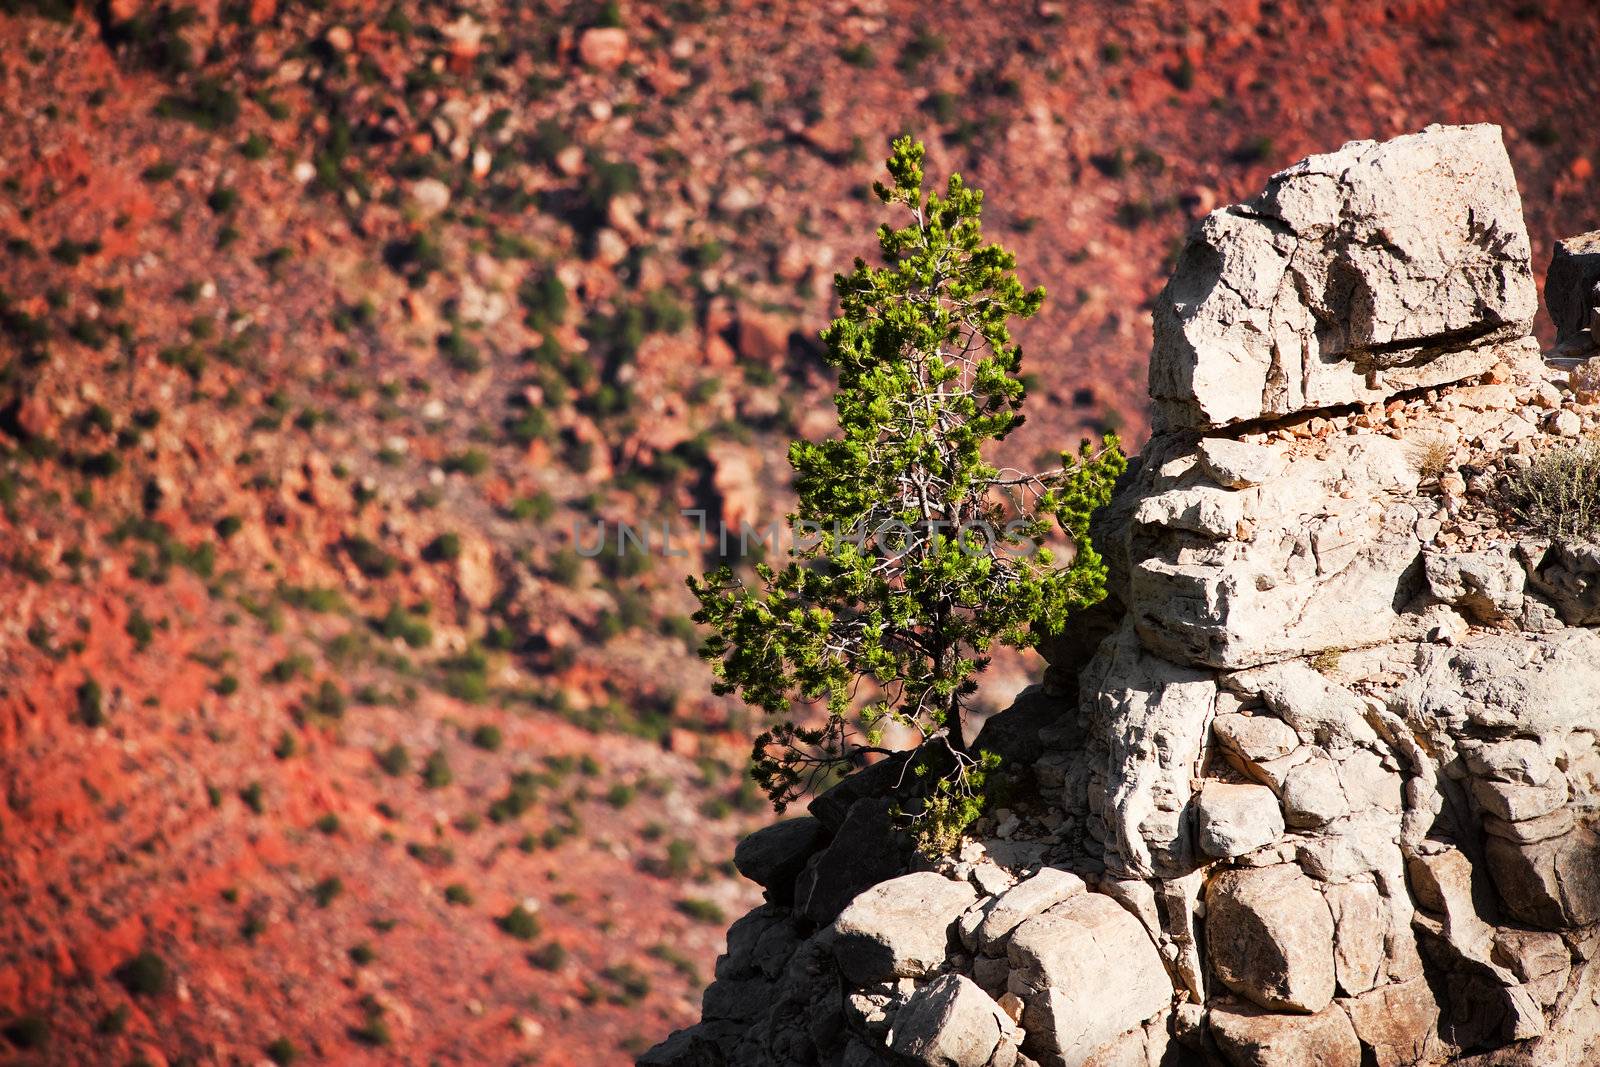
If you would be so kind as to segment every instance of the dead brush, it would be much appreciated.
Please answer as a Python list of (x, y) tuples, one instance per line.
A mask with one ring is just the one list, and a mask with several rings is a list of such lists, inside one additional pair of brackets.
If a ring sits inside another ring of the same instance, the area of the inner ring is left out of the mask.
[(1425, 482), (1435, 482), (1453, 467), (1455, 452), (1455, 442), (1444, 435), (1433, 435), (1415, 442), (1412, 448), (1412, 462), (1421, 480)]
[(1514, 474), (1503, 487), (1502, 497), (1507, 510), (1518, 522), (1539, 535), (1556, 541), (1600, 543), (1600, 441), (1592, 438), (1576, 444), (1552, 448), (1539, 455), (1526, 470)]

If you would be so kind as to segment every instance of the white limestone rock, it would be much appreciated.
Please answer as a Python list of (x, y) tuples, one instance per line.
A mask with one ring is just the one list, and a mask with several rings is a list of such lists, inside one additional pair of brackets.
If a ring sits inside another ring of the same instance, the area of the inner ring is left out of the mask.
[(1013, 934), (1007, 950), (1012, 969), (1008, 989), (1024, 1000), (1025, 1051), (1065, 1067), (1079, 1067), (1095, 1049), (1169, 1007), (1174, 991), (1160, 956), (1141, 922), (1109, 896), (1085, 892), (1023, 923)]
[(1211, 857), (1222, 859), (1237, 857), (1272, 843), (1280, 838), (1285, 828), (1283, 812), (1272, 790), (1262, 785), (1227, 783), (1209, 779), (1201, 790), (1198, 800), (1198, 840), (1201, 850)]
[(946, 959), (951, 924), (976, 900), (976, 891), (968, 884), (943, 877), (937, 873), (924, 871), (909, 874), (880, 883), (857, 895), (834, 922), (834, 954), (845, 977), (857, 987), (891, 978), (923, 976), (937, 970)]
[(1212, 427), (1328, 406), (1380, 400), (1407, 389), (1456, 381), (1486, 370), (1498, 360), (1492, 344), (1527, 336), (1538, 303), (1528, 240), (1514, 175), (1497, 126), (1435, 126), (1385, 142), (1352, 141), (1335, 152), (1311, 157), (1271, 177), (1264, 193), (1250, 202), (1212, 212), (1191, 237), (1157, 305), (1150, 380), (1156, 430)]

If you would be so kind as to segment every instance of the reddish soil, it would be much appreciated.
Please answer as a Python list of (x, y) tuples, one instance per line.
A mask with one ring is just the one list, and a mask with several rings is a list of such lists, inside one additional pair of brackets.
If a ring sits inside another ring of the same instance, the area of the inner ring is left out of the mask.
[[(693, 658), (682, 574), (704, 560), (575, 557), (568, 544), (574, 519), (660, 520), (687, 506), (765, 522), (785, 509), (784, 440), (830, 429), (827, 381), (811, 339), (829, 315), (831, 272), (869, 250), (879, 208), (864, 192), (889, 133), (911, 128), (930, 141), (930, 175), (956, 168), (987, 191), (989, 228), (1052, 297), (1022, 334), (1037, 383), (1014, 449), (1024, 460), (1110, 427), (1141, 439), (1149, 305), (1190, 219), (1257, 189), (1274, 168), (1352, 138), (1389, 136), (1433, 122), (1501, 122), (1518, 172), (1538, 264), (1558, 237), (1598, 226), (1600, 11), (1591, 3), (1035, 3), (919, 14), (911, 3), (641, 4), (200, 3), (197, 9), (120, 0), (79, 10), (62, 0), (4, 0), (0, 24), (0, 785), (0, 1059), (49, 1064), (328, 1062), (616, 1064), (694, 1016), (729, 917), (757, 900), (727, 864), (736, 837), (768, 816), (741, 777), (752, 719), (709, 693), (709, 673)], [(1001, 666), (994, 699), (1026, 678), (1026, 660)], [(538, 930), (500, 921), (520, 902)]]

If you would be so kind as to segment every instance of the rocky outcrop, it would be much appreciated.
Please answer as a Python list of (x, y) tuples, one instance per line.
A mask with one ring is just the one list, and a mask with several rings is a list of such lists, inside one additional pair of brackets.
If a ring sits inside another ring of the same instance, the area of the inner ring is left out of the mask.
[(1387, 142), (1355, 141), (1332, 153), (1311, 157), (1273, 176), (1261, 197), (1208, 215), (1182, 254), (1177, 270), (1157, 303), (1150, 381), (1157, 430), (1204, 429), (1319, 408), (1384, 399), (1405, 389), (1460, 380), (1498, 362), (1497, 343), (1526, 336), (1538, 302), (1516, 182), (1497, 126), (1438, 126)]
[(1111, 595), (1070, 642), (1051, 648), (1048, 678), (987, 724), (975, 744), (1004, 752), (1014, 800), (979, 820), (957, 854), (933, 862), (907, 851), (892, 817), (893, 761), (853, 777), (811, 805), (815, 820), (766, 830), (742, 847), (738, 866), (765, 884), (771, 903), (735, 925), (701, 1024), (645, 1055), (647, 1064), (1171, 1065), (1409, 1067), (1457, 1062), (1580, 1066), (1600, 1042), (1600, 632), (1600, 549), (1547, 540), (1508, 523), (1499, 488), (1549, 449), (1600, 426), (1600, 411), (1542, 358), (1530, 334), (1534, 289), (1515, 185), (1495, 127), (1437, 127), (1383, 144), (1360, 142), (1282, 171), (1252, 203), (1215, 212), (1196, 231), (1157, 309), (1151, 385), (1162, 427), (1094, 523), (1112, 572)]

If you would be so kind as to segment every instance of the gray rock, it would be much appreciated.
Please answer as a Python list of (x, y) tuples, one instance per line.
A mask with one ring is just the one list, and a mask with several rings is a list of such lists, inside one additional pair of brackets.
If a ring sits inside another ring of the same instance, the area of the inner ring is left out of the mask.
[(1160, 955), (1141, 922), (1109, 896), (1084, 892), (1023, 923), (1013, 933), (1007, 950), (1012, 967), (1008, 989), (1024, 1000), (1023, 1025), (1027, 1033), (1022, 1049), (1032, 1056), (1069, 1067), (1079, 1067), (1095, 1049), (1171, 1006), (1173, 987)]
[(1500, 782), (1539, 786), (1547, 784), (1557, 772), (1555, 765), (1538, 742), (1528, 739), (1513, 739), (1497, 742), (1463, 742), (1460, 748), (1468, 768), (1475, 776)]
[(1264, 445), (1219, 438), (1202, 438), (1197, 447), (1200, 466), (1209, 477), (1219, 485), (1234, 489), (1263, 484), (1281, 473), (1287, 462), (1281, 451)]
[(1564, 835), (1576, 826), (1576, 819), (1570, 807), (1563, 807), (1547, 815), (1515, 822), (1508, 821), (1489, 814), (1483, 816), (1482, 824), (1485, 834), (1501, 838), (1519, 844), (1535, 843)]
[(835, 921), (834, 955), (845, 978), (857, 987), (892, 978), (916, 977), (932, 973), (945, 962), (952, 924), (976, 899), (976, 891), (967, 883), (952, 880), (933, 872), (917, 872), (874, 885), (852, 900)]
[(1357, 881), (1325, 886), (1323, 892), (1334, 922), (1335, 939), (1334, 952), (1335, 975), (1339, 990), (1347, 996), (1364, 993), (1378, 984), (1385, 959), (1386, 940), (1390, 932), (1387, 913), (1374, 883)]
[(1262, 785), (1234, 784), (1211, 780), (1206, 782), (1198, 799), (1198, 842), (1201, 850), (1210, 856), (1223, 859), (1240, 856), (1278, 840), (1285, 828), (1283, 812), (1273, 791)]
[(1209, 1013), (1210, 1031), (1230, 1067), (1362, 1067), (1362, 1049), (1349, 1018), (1339, 1006), (1329, 1006), (1314, 1014), (1296, 1015), (1267, 1013), (1253, 1005), (1224, 1003), (1213, 1006)]
[(1274, 716), (1230, 714), (1217, 716), (1212, 725), (1212, 732), (1225, 748), (1248, 763), (1259, 763), (1286, 755), (1300, 745), (1299, 737), (1293, 728)]
[(1266, 868), (1230, 870), (1214, 877), (1206, 887), (1206, 938), (1213, 970), (1227, 987), (1265, 1008), (1293, 1012), (1319, 1012), (1331, 1002), (1335, 990), (1334, 927), (1329, 910), (1316, 886), (1292, 863)]
[(1416, 667), (1391, 698), (1391, 706), (1407, 720), (1448, 724), (1462, 723), (1529, 737), (1559, 737), (1600, 720), (1600, 635), (1584, 629), (1571, 628), (1541, 635), (1488, 633), (1474, 636), (1455, 648), (1430, 647), (1422, 650)]
[(1256, 693), (1287, 723), (1303, 736), (1311, 737), (1331, 751), (1376, 743), (1376, 734), (1365, 718), (1365, 703), (1352, 691), (1301, 662), (1288, 661), (1238, 673), (1229, 683), (1242, 690)]
[(917, 989), (895, 1015), (890, 1044), (891, 1050), (912, 1062), (930, 1067), (982, 1067), (989, 1062), (1004, 1033), (1010, 1029), (1010, 1021), (992, 998), (968, 978), (960, 975), (945, 975)]
[(1285, 819), (1288, 825), (1302, 829), (1322, 826), (1348, 813), (1348, 806), (1336, 763), (1324, 755), (1317, 755), (1292, 768), (1284, 776), (1281, 792)]
[(1485, 779), (1474, 779), (1472, 789), (1474, 798), (1484, 812), (1510, 822), (1535, 819), (1555, 812), (1568, 801), (1568, 784), (1565, 777), (1557, 772), (1543, 785), (1528, 785)]
[(827, 848), (813, 856), (796, 880), (795, 899), (797, 910), (819, 925), (830, 923), (851, 899), (866, 888), (901, 874), (906, 867), (906, 848), (890, 817), (891, 801), (867, 797), (857, 802), (840, 826)]
[(1193, 866), (1191, 833), (1186, 812), (1217, 692), (1216, 682), (1206, 673), (1182, 667), (1147, 652), (1131, 626), (1127, 625), (1105, 643), (1083, 673), (1083, 693), (1097, 733), (1109, 749), (1104, 770), (1104, 823), (1118, 863), (1128, 874), (1144, 876), (1157, 872), (1181, 875)]
[(1480, 623), (1493, 624), (1508, 622), (1520, 617), (1527, 574), (1520, 562), (1514, 558), (1508, 546), (1496, 549), (1463, 553), (1424, 553), (1424, 571), (1431, 593), (1436, 597), (1459, 608)]
[(1594, 231), (1556, 242), (1545, 282), (1545, 303), (1557, 330), (1556, 342), (1558, 353), (1565, 355), (1585, 355), (1600, 346), (1600, 338), (1590, 331), (1600, 303), (1596, 290), (1600, 283), (1600, 231)]
[(1353, 141), (1334, 153), (1313, 156), (1271, 177), (1264, 194), (1244, 205), (1213, 211), (1190, 238), (1171, 280), (1156, 303), (1150, 382), (1156, 430), (1204, 428), (1299, 411), (1382, 399), (1407, 389), (1456, 381), (1481, 372), (1497, 361), (1492, 342), (1526, 336), (1538, 304), (1518, 190), (1497, 126), (1436, 126), (1386, 142)]
[(1551, 602), (1562, 621), (1571, 626), (1589, 626), (1600, 624), (1600, 545), (1554, 543), (1542, 552), (1534, 563), (1528, 582)]
[(1054, 868), (1046, 868), (1001, 893), (986, 907), (982, 921), (975, 930), (975, 945), (981, 950), (999, 954), (998, 944), (1024, 921), (1085, 890), (1083, 878), (1070, 872)]
[(778, 822), (760, 829), (742, 839), (735, 848), (733, 862), (742, 875), (766, 889), (780, 903), (792, 898), (793, 882), (811, 856), (822, 847), (826, 839), (826, 833), (820, 821), (809, 815)]

